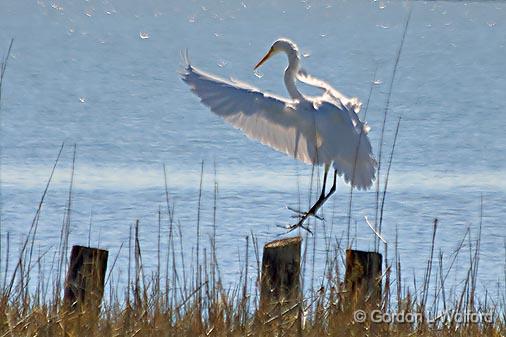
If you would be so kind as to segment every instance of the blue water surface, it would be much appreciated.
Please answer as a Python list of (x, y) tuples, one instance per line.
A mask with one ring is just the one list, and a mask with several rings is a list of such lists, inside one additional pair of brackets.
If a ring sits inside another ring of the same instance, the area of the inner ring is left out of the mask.
[[(346, 94), (366, 102), (371, 85), (373, 89), (367, 117), (377, 155), (387, 91), (409, 6), (414, 8), (398, 68), (386, 123), (381, 189), (398, 119), (402, 118), (385, 201), (382, 231), (392, 259), (397, 234), (405, 284), (413, 286), (413, 274), (421, 281), (430, 252), (433, 219), (439, 219), (435, 256), (442, 252), (446, 266), (469, 228), (470, 232), (447, 286), (460, 288), (467, 271), (470, 247), (475, 244), (482, 223), (479, 289), (504, 294), (506, 170), (505, 132), (506, 120), (506, 4), (502, 2), (459, 2), (320, 1), (245, 1), (239, 2), (175, 1), (2, 1), (0, 5), (0, 51), (5, 54), (11, 37), (15, 39), (4, 80), (1, 111), (1, 219), (2, 253), (8, 232), (12, 254), (17, 253), (28, 231), (61, 143), (66, 143), (40, 214), (35, 246), (45, 266), (50, 266), (57, 252), (68, 196), (74, 143), (77, 147), (71, 210), (70, 244), (89, 244), (109, 249), (112, 257), (120, 252), (113, 278), (125, 284), (130, 226), (139, 218), (144, 267), (150, 272), (157, 268), (159, 209), (161, 213), (161, 260), (165, 264), (169, 230), (163, 170), (166, 165), (169, 202), (174, 205), (176, 239), (181, 237), (186, 270), (195, 268), (195, 248), (199, 239), (201, 264), (209, 253), (209, 240), (215, 229), (218, 258), (226, 285), (236, 284), (244, 264), (246, 236), (256, 235), (260, 246), (286, 232), (277, 226), (290, 224), (292, 214), (285, 206), (307, 208), (313, 168), (248, 139), (205, 108), (179, 78), (180, 52), (187, 48), (193, 65), (224, 77), (233, 77), (278, 94), (286, 95), (281, 76), (287, 59), (276, 56), (259, 70), (264, 76), (254, 76), (252, 67), (281, 35), (295, 40), (304, 55), (303, 66), (314, 75), (326, 80)], [(348, 235), (357, 249), (374, 249), (374, 236), (363, 217), (374, 223), (376, 212), (376, 192), (354, 192), (351, 223), (348, 227), (349, 186), (339, 180), (338, 192), (322, 211), (326, 221), (310, 223), (317, 237), (307, 237), (308, 259), (315, 257), (316, 280), (321, 280), (327, 244), (346, 246)], [(251, 278), (256, 268), (253, 245), (249, 240)], [(204, 173), (199, 213), (199, 186), (202, 160)], [(320, 170), (314, 169), (313, 199)]]

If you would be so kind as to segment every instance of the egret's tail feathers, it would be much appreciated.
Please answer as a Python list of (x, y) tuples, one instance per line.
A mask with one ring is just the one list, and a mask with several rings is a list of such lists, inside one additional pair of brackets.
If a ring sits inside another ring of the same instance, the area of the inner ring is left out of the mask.
[(360, 190), (365, 190), (369, 189), (372, 185), (375, 177), (377, 162), (372, 156), (368, 155), (364, 158), (357, 158), (356, 162), (351, 162), (338, 158), (334, 163), (334, 167), (343, 177), (346, 182), (351, 184), (354, 187)]
[(365, 161), (363, 160), (355, 165), (352, 170), (352, 176), (351, 174), (352, 179), (350, 181), (352, 185), (357, 187), (358, 189), (362, 189), (366, 190), (370, 188), (375, 180), (375, 176), (377, 164), (376, 160), (372, 156), (368, 156)]
[(356, 140), (355, 144), (348, 147), (348, 151), (344, 151), (337, 153), (332, 157), (334, 167), (341, 176), (343, 176), (344, 180), (349, 183), (354, 187), (360, 190), (366, 190), (371, 187), (375, 179), (377, 164), (373, 154), (369, 139), (365, 133), (362, 133)]

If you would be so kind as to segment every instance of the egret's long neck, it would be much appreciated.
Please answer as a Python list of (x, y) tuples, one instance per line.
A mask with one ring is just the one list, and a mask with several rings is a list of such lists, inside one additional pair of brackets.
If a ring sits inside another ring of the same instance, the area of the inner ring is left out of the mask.
[(298, 73), (300, 66), (300, 59), (295, 50), (291, 50), (287, 52), (289, 64), (284, 74), (284, 81), (288, 92), (290, 96), (294, 99), (299, 99), (303, 98), (302, 93), (297, 89), (296, 84), (296, 74)]

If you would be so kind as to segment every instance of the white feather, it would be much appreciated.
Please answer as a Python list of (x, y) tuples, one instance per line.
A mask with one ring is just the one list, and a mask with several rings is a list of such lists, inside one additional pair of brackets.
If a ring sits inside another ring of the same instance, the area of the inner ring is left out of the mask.
[(223, 79), (204, 72), (190, 65), (187, 54), (185, 57), (185, 67), (181, 74), (182, 78), (207, 107), (233, 126), (240, 129), (249, 137), (306, 163), (333, 165), (336, 171), (355, 187), (362, 189), (370, 188), (374, 179), (376, 162), (372, 154), (371, 144), (367, 136), (368, 126), (360, 121), (356, 113), (361, 107), (357, 99), (349, 99), (326, 83), (304, 73), (297, 78), (311, 85), (316, 85), (326, 91), (322, 97), (310, 98), (304, 96), (301, 100), (289, 99), (262, 92), (258, 89), (238, 81)]
[(249, 137), (306, 163), (314, 163), (316, 159), (315, 147), (310, 145), (314, 142), (307, 140), (314, 134), (307, 125), (312, 122), (309, 115), (302, 114), (296, 108), (298, 102), (262, 92), (252, 86), (236, 81), (228, 81), (204, 72), (188, 64), (182, 74), (183, 80), (189, 85), (194, 93), (200, 97), (202, 103), (209, 107), (216, 114), (235, 127), (240, 129)]

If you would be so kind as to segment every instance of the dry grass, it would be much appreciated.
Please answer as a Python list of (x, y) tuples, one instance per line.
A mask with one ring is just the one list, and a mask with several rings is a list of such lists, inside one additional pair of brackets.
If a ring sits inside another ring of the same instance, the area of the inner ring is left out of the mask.
[[(0, 336), (247, 336), (251, 335), (320, 336), (504, 336), (506, 332), (504, 316), (504, 304), (494, 304), (485, 298), (481, 301), (476, 299), (473, 277), (478, 257), (474, 257), (461, 289), (455, 289), (453, 300), (443, 299), (441, 288), (447, 270), (440, 268), (435, 278), (430, 276), (432, 263), (428, 263), (426, 275), (419, 292), (410, 290), (403, 285), (394, 288), (407, 289), (405, 293), (397, 291), (395, 303), (391, 303), (391, 285), (387, 279), (399, 280), (398, 275), (391, 275), (393, 267), (389, 264), (383, 280), (383, 293), (382, 302), (376, 305), (365, 302), (360, 305), (352, 305), (347, 301), (337, 265), (330, 261), (326, 281), (322, 288), (309, 290), (301, 304), (303, 327), (299, 327), (296, 320), (287, 320), (284, 316), (289, 316), (290, 310), (272, 316), (268, 325), (257, 318), (258, 284), (254, 284), (252, 293), (245, 292), (247, 278), (233, 289), (224, 289), (220, 283), (216, 265), (200, 265), (199, 271), (202, 281), (198, 281), (197, 275), (193, 278), (197, 283), (183, 293), (183, 297), (175, 293), (180, 286), (174, 279), (167, 294), (160, 289), (161, 277), (155, 275), (149, 283), (142, 279), (141, 263), (135, 263), (134, 276), (128, 289), (110, 289), (115, 294), (125, 291), (130, 294), (120, 301), (120, 296), (112, 296), (113, 300), (106, 300), (99, 313), (85, 309), (76, 313), (66, 310), (59, 295), (53, 294), (53, 299), (41, 302), (38, 292), (25, 296), (23, 278), (17, 277), (19, 283), (9, 298), (5, 290), (0, 301)], [(377, 315), (388, 313), (410, 313), (418, 315), (419, 321), (414, 324), (402, 323), (372, 323), (369, 319), (364, 323), (357, 323), (352, 316), (355, 309), (378, 310)], [(426, 306), (429, 288), (436, 292), (430, 300), (445, 308), (452, 315), (473, 312), (492, 313), (491, 321), (478, 323), (464, 323), (454, 322), (448, 317), (434, 320), (433, 313), (443, 309)], [(332, 260), (336, 261), (341, 258), (333, 255)], [(135, 244), (134, 252), (140, 247)], [(203, 275), (202, 270), (209, 271)]]

